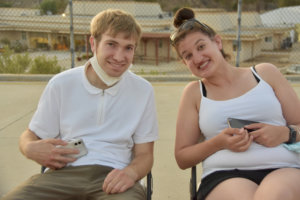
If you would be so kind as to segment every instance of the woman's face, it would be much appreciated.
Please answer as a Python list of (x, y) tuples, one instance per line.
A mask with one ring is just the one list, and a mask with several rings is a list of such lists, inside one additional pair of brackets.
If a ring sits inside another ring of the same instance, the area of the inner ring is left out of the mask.
[(210, 76), (216, 68), (220, 62), (220, 59), (224, 60), (224, 59), (220, 51), (222, 48), (222, 44), (220, 36), (216, 36), (212, 39), (205, 35), (200, 32), (194, 32), (188, 34), (184, 39), (179, 42), (178, 48), (178, 52), (182, 58), (183, 62), (187, 65), (190, 70), (195, 76), (204, 78)]

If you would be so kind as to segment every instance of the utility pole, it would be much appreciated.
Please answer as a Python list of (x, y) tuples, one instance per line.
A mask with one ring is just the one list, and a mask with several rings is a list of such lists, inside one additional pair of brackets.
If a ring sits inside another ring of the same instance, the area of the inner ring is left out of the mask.
[(70, 44), (71, 60), (71, 68), (74, 68), (75, 63), (74, 42), (74, 37), (73, 22), (73, 9), (72, 0), (69, 0), (70, 16)]

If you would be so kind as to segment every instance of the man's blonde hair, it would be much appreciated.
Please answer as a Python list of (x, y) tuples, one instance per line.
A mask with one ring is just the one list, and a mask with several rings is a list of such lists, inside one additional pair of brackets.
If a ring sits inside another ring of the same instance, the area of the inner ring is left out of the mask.
[(141, 27), (131, 14), (128, 13), (119, 9), (108, 9), (99, 13), (92, 19), (90, 29), (91, 35), (96, 39), (97, 43), (101, 40), (101, 35), (105, 33), (108, 29), (109, 30), (109, 34), (114, 37), (119, 33), (125, 33), (125, 37), (128, 38), (133, 38), (137, 41), (136, 42), (137, 45), (139, 41), (141, 36)]

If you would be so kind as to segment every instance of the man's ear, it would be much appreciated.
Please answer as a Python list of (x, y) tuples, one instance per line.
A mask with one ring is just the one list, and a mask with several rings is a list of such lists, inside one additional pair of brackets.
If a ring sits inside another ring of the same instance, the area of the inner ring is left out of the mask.
[(223, 49), (222, 40), (220, 35), (215, 35), (214, 37), (214, 41), (215, 41), (219, 49), (219, 50)]
[(96, 39), (92, 36), (91, 35), (89, 39), (91, 50), (93, 53), (94, 54), (96, 50)]

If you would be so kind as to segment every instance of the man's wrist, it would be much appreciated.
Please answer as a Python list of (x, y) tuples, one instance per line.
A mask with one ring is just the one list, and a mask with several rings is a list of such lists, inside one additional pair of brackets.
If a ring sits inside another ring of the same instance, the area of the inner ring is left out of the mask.
[(136, 172), (132, 167), (129, 166), (125, 168), (125, 170), (129, 177), (131, 177), (134, 181), (134, 182), (138, 181), (138, 177), (139, 178), (137, 173)]

